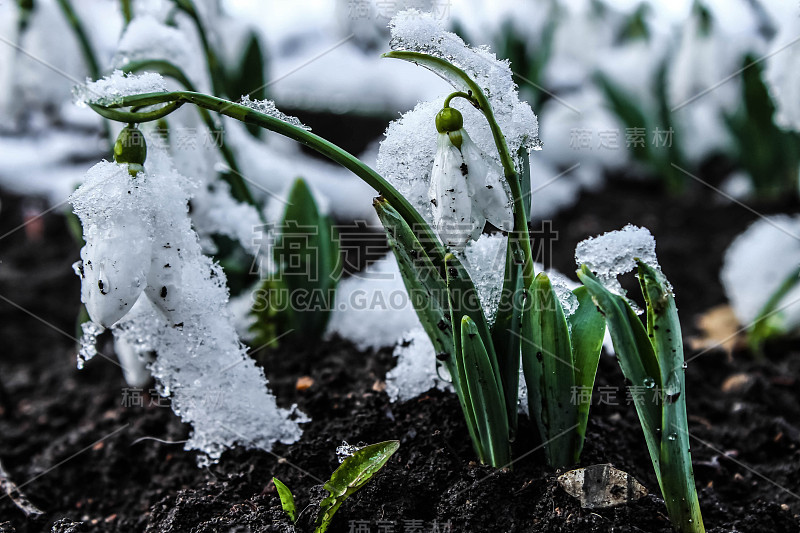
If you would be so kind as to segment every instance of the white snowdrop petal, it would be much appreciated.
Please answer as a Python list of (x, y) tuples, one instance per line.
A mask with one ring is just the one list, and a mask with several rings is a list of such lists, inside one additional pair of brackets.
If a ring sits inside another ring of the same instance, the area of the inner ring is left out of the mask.
[(149, 300), (169, 318), (177, 308), (182, 295), (181, 278), (182, 261), (180, 255), (180, 237), (173, 234), (173, 238), (162, 238), (154, 242), (151, 265), (147, 281), (147, 293)]
[(494, 161), (485, 156), (470, 138), (466, 131), (462, 131), (462, 142), (461, 151), (465, 167), (468, 185), (473, 202), (473, 208), (484, 218), (503, 231), (513, 231), (513, 214), (511, 206), (510, 193), (504, 177), (502, 167)]
[(74, 192), (70, 199), (83, 225), (86, 244), (81, 252), (82, 263), (78, 270), (82, 284), (82, 299), (92, 320), (108, 328), (128, 313), (144, 290), (150, 266), (152, 243), (150, 224), (151, 211), (148, 205), (150, 195), (154, 194), (148, 177), (142, 172), (137, 178), (131, 177), (126, 166), (102, 161), (87, 172), (84, 184)]
[[(294, 408), (280, 409), (268, 388), (265, 376), (240, 341), (228, 308), (228, 292), (223, 269), (202, 253), (198, 236), (188, 215), (188, 200), (195, 183), (176, 172), (163, 152), (156, 148), (148, 158), (148, 167), (157, 170), (131, 178), (124, 166), (106, 162), (97, 165), (87, 173), (86, 181), (72, 197), (75, 212), (81, 217), (88, 244), (85, 260), (105, 270), (110, 269), (129, 283), (138, 276), (146, 294), (140, 294), (132, 309), (113, 325), (115, 339), (130, 345), (138, 353), (153, 351), (158, 355), (149, 367), (162, 395), (170, 397), (173, 411), (194, 428), (185, 447), (201, 451), (200, 462), (206, 464), (219, 458), (224, 450), (236, 445), (270, 450), (275, 442), (292, 443), (302, 434), (299, 424), (308, 419)], [(155, 236), (148, 251), (131, 244), (130, 235)], [(109, 230), (126, 238), (99, 240)], [(107, 262), (124, 256), (126, 262)], [(161, 157), (163, 165), (154, 164)]]
[(472, 203), (466, 177), (462, 170), (463, 159), (460, 151), (450, 141), (447, 134), (440, 134), (437, 143), (437, 150), (433, 165), (429, 190), (429, 195), (431, 202), (435, 229), (444, 243), (449, 246), (459, 248), (463, 247), (474, 234), (477, 228), (478, 234), (483, 227), (482, 223), (478, 229), (477, 227), (481, 222), (472, 215)]
[(123, 317), (133, 306), (145, 288), (150, 262), (151, 242), (144, 227), (130, 226), (125, 229), (117, 227), (108, 228), (103, 234), (87, 235), (87, 245), (80, 251), (83, 262), (82, 299), (92, 320), (108, 328)]
[[(753, 323), (769, 299), (800, 263), (800, 216), (774, 215), (754, 222), (734, 240), (726, 251), (720, 277), (728, 299), (740, 323), (744, 325)], [(781, 311), (779, 316), (785, 328), (792, 329), (800, 326), (800, 305), (796, 303), (800, 298), (800, 288), (795, 287), (781, 299), (777, 306)]]

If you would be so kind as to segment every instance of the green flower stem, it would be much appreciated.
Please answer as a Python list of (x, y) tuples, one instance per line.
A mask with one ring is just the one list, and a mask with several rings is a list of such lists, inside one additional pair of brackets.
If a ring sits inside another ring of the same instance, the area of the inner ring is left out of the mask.
[(427, 67), (443, 77), (442, 73), (448, 73), (457, 76), (468, 89), (467, 98), (482, 111), (488, 122), (512, 196), (514, 209), (514, 228), (508, 254), (514, 253), (514, 248), (518, 247), (524, 257), (523, 264), (523, 271), (524, 287), (531, 287), (535, 276), (528, 226), (528, 220), (519, 175), (516, 169), (505, 138), (495, 117), (491, 105), (480, 86), (462, 70), (444, 59), (418, 52), (402, 51), (393, 51), (385, 54), (381, 57), (401, 59)]
[[(121, 111), (117, 108), (163, 104), (179, 106), (188, 103), (216, 112), (248, 124), (253, 124), (285, 136), (307, 146), (351, 171), (381, 194), (407, 222), (417, 235), (421, 243), (437, 265), (443, 269), (445, 253), (435, 234), (423, 217), (392, 185), (370, 167), (351, 154), (313, 133), (272, 116), (262, 113), (243, 105), (205, 94), (188, 91), (177, 91), (164, 93), (151, 93), (124, 97), (118, 102), (107, 106), (91, 105), (97, 112), (113, 120), (131, 122), (130, 112)], [(144, 117), (146, 119), (134, 118), (133, 122), (142, 122), (156, 119)]]
[(212, 86), (212, 92), (215, 94), (226, 94), (223, 82), (225, 79), (225, 74), (215, 51), (211, 45), (204, 25), (196, 9), (192, 0), (174, 0), (177, 7), (188, 15), (196, 25), (206, 57), (207, 63), (209, 69)]
[(748, 329), (748, 343), (754, 355), (760, 359), (764, 358), (763, 343), (771, 336), (775, 334), (770, 318), (778, 314), (778, 306), (785, 296), (800, 283), (800, 267), (793, 269), (789, 274), (772, 294), (764, 305), (751, 325)]
[(92, 79), (99, 79), (101, 75), (100, 69), (94, 51), (86, 33), (82, 23), (69, 0), (57, 0), (63, 13), (67, 19), (75, 34), (79, 42), (83, 56)]
[(469, 101), (474, 107), (479, 107), (479, 105), (475, 99), (469, 94), (461, 91), (457, 91), (447, 96), (444, 102), (443, 107), (445, 108), (449, 107), (450, 103), (453, 98), (460, 97), (465, 99)]
[(130, 23), (133, 17), (133, 13), (132, 9), (131, 0), (120, 0), (120, 5), (123, 16), (124, 23), (125, 27)]
[[(225, 132), (216, 122), (208, 110), (202, 107), (197, 107), (198, 112), (210, 132), (219, 132), (219, 143), (217, 143), (220, 152), (231, 172), (223, 174), (225, 179), (229, 184), (234, 198), (239, 201), (255, 206), (261, 215), (261, 210), (242, 177), (240, 169), (235, 157), (225, 141)], [(197, 92), (195, 86), (180, 68), (173, 63), (163, 60), (143, 60), (129, 63), (125, 66), (125, 70), (130, 72), (153, 71), (158, 72), (165, 76), (172, 78), (179, 83), (188, 91)]]
[(93, 104), (88, 104), (94, 111), (105, 118), (119, 122), (136, 123), (141, 123), (153, 121), (160, 119), (172, 113), (181, 106), (184, 102), (176, 101), (157, 109), (145, 112), (139, 112), (112, 110)]

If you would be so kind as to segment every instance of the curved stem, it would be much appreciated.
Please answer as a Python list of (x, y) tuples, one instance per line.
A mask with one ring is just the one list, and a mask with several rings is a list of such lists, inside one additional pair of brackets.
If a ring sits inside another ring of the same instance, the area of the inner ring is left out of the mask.
[(270, 115), (265, 114), (243, 105), (205, 94), (188, 91), (178, 91), (165, 93), (151, 93), (124, 97), (118, 102), (105, 107), (93, 105), (95, 109), (99, 108), (106, 112), (116, 112), (117, 108), (160, 104), (164, 103), (177, 104), (189, 103), (224, 115), (248, 124), (252, 124), (275, 132), (305, 145), (346, 168), (376, 190), (393, 206), (409, 225), (434, 263), (442, 269), (445, 264), (445, 252), (436, 235), (422, 216), (391, 184), (370, 167), (351, 154), (332, 143), (315, 134)]
[(170, 114), (181, 106), (184, 102), (176, 101), (158, 109), (145, 112), (122, 111), (117, 109), (113, 109), (94, 104), (88, 104), (94, 111), (105, 118), (119, 122), (132, 123), (143, 123), (158, 120)]
[(457, 91), (447, 96), (444, 102), (443, 107), (445, 108), (449, 107), (451, 100), (457, 97), (463, 98), (469, 101), (474, 107), (479, 107), (479, 105), (475, 99), (469, 94), (461, 91)]
[[(261, 215), (260, 207), (252, 195), (243, 178), (237, 161), (224, 138), (224, 130), (216, 122), (208, 110), (202, 107), (197, 107), (198, 112), (209, 131), (219, 133), (219, 142), (215, 142), (231, 172), (224, 174), (224, 179), (229, 183), (233, 197), (237, 200), (255, 206)], [(194, 85), (182, 69), (169, 61), (161, 60), (143, 60), (129, 63), (124, 68), (132, 73), (146, 70), (155, 71), (172, 78), (182, 85), (190, 92), (197, 92)]]

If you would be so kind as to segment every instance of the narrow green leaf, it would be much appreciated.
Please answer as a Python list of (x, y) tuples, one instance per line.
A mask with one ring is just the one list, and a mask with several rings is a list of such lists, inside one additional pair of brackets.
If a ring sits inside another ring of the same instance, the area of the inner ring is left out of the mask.
[[(452, 253), (445, 256), (447, 285), (451, 318), (451, 323), (460, 325), (464, 316), (469, 316), (475, 324), (484, 346), (487, 351), (493, 371), (493, 378), (502, 390), (498, 365), (491, 339), (491, 333), (488, 327), (477, 291), (468, 274), (459, 260)], [(454, 335), (454, 348), (457, 377), (453, 378), (454, 385), (458, 384), (456, 391), (460, 401), (467, 425), (476, 453), (482, 462), (486, 462), (488, 450), (484, 449), (478, 430), (478, 425), (472, 405), (471, 392), (465, 383), (466, 377), (462, 354), (462, 338), (460, 332)]]
[(642, 426), (649, 453), (653, 462), (660, 487), (662, 485), (660, 462), (661, 424), (661, 409), (658, 393), (662, 388), (661, 374), (653, 347), (641, 321), (625, 299), (608, 291), (592, 273), (587, 266), (583, 264), (577, 275), (605, 316), (620, 366), (625, 377), (629, 382), (632, 399)]
[[(293, 305), (292, 328), (297, 334), (312, 338), (321, 338), (330, 316), (336, 282), (333, 273), (335, 266), (334, 258), (338, 256), (338, 243), (333, 236), (329, 219), (320, 213), (309, 187), (302, 178), (297, 178), (288, 194), (286, 211), (273, 248), (275, 262), (278, 268), (278, 276), (287, 288), (291, 303), (302, 302), (306, 305), (302, 308)], [(304, 295), (304, 299), (296, 300), (292, 295)]]
[[(500, 374), (492, 342), (492, 335), (485, 317), (479, 295), (468, 273), (456, 256), (449, 253), (445, 257), (448, 294), (453, 324), (460, 324), (463, 316), (469, 316), (475, 324), (489, 355), (495, 379), (499, 380)], [(460, 335), (455, 335), (456, 345), (456, 353), (460, 353)], [(498, 386), (503, 386), (498, 380)]]
[(509, 245), (507, 252), (503, 287), (494, 323), (491, 330), (492, 340), (497, 357), (501, 380), (503, 387), (509, 423), (510, 438), (513, 440), (516, 433), (518, 417), (518, 401), (520, 354), (520, 337), (523, 303), (523, 289), (522, 268), (515, 260), (513, 246)]
[(293, 495), (290, 489), (282, 482), (273, 476), (273, 482), (277, 490), (281, 503), (283, 509), (287, 514), (292, 522), (296, 522), (297, 518), (297, 515), (295, 503)]
[(695, 533), (704, 531), (692, 468), (686, 406), (684, 356), (681, 329), (674, 298), (663, 273), (639, 261), (638, 268), (639, 278), (647, 305), (649, 332), (658, 358), (663, 387), (661, 391), (662, 403), (660, 462), (662, 491), (671, 521), (676, 528), (685, 533)]
[[(247, 95), (256, 100), (266, 99), (265, 60), (260, 41), (256, 32), (251, 32), (238, 65), (227, 73), (227, 92), (230, 97), (235, 98)], [(247, 124), (248, 131), (255, 136), (260, 136), (261, 129), (252, 124)]]
[(522, 195), (526, 216), (530, 217), (532, 200), (532, 190), (530, 158), (528, 150), (524, 145), (517, 151), (517, 157), (522, 161), (522, 167), (519, 174), (520, 184), (520, 190)]
[(523, 337), (522, 362), (529, 393), (529, 412), (536, 421), (542, 438), (548, 463), (553, 467), (562, 468), (572, 464), (576, 453), (576, 432), (578, 424), (578, 409), (573, 400), (573, 391), (576, 381), (569, 330), (563, 310), (547, 274), (539, 273), (528, 293), (531, 304), (527, 317), (523, 317)]
[(279, 336), (288, 333), (309, 338), (321, 338), (331, 314), (337, 281), (334, 271), (338, 263), (339, 245), (328, 217), (320, 213), (308, 185), (301, 177), (294, 182), (288, 196), (286, 209), (275, 239), (272, 252), (277, 269), (275, 274), (265, 279), (260, 288), (252, 310), (257, 319), (251, 329), (256, 333), (255, 342), (260, 345), (270, 344)]
[(465, 377), (465, 384), (469, 391), (470, 407), (474, 414), (480, 438), (486, 461), (494, 467), (505, 467), (510, 463), (509, 428), (503, 392), (498, 382), (488, 353), (475, 323), (470, 317), (465, 315), (461, 322), (461, 334), (462, 354)]
[(763, 357), (763, 343), (769, 339), (786, 333), (786, 329), (783, 324), (784, 318), (778, 310), (778, 306), (785, 296), (800, 283), (800, 266), (789, 273), (779, 286), (770, 296), (748, 330), (748, 343), (753, 353), (759, 357)]
[(333, 474), (329, 481), (325, 483), (324, 487), (330, 494), (320, 502), (320, 512), (315, 533), (325, 533), (336, 511), (346, 499), (365, 485), (389, 460), (399, 448), (399, 441), (393, 440), (370, 445), (360, 449), (350, 456), (346, 458)]
[(576, 386), (586, 394), (580, 394), (577, 399), (578, 419), (577, 438), (574, 461), (578, 463), (583, 447), (591, 402), (591, 392), (593, 388), (603, 344), (606, 328), (605, 318), (597, 309), (586, 287), (579, 287), (573, 291), (579, 303), (577, 310), (567, 318), (569, 322), (573, 356), (576, 372)]
[(437, 355), (437, 360), (444, 364), (455, 383), (457, 379), (457, 373), (454, 349), (453, 331), (448, 299), (446, 282), (432, 262), (410, 227), (394, 208), (384, 198), (378, 197), (374, 202), (374, 207), (386, 233), (388, 242), (398, 262), (403, 281), (417, 315), (426, 333), (431, 340)]

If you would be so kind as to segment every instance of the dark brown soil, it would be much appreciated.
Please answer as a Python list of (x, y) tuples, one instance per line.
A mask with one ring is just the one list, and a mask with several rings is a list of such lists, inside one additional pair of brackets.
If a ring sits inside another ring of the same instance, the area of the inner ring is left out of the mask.
[[(188, 431), (166, 407), (146, 396), (141, 407), (122, 406), (125, 384), (113, 359), (96, 358), (82, 372), (75, 369), (75, 322), (80, 287), (69, 266), (78, 256), (60, 216), (45, 216), (46, 234), (42, 243), (30, 243), (20, 230), (0, 240), (0, 340), (0, 459), (11, 478), (45, 514), (28, 520), (7, 496), (0, 499), (0, 532), (136, 532), (290, 531), (270, 479), (276, 475), (295, 491), (300, 508), (306, 506), (313, 488), (337, 466), (334, 448), (344, 439), (352, 443), (399, 439), (402, 447), (380, 474), (341, 508), (330, 531), (390, 532), (439, 531), (470, 532), (670, 532), (636, 415), (623, 398), (593, 407), (582, 465), (610, 462), (637, 477), (653, 494), (635, 503), (608, 510), (585, 511), (561, 489), (526, 435), (531, 425), (523, 418), (513, 471), (496, 471), (476, 464), (455, 397), (435, 391), (403, 404), (390, 404), (380, 385), (392, 362), (390, 350), (363, 354), (341, 339), (311, 347), (286, 346), (263, 357), (272, 385), (282, 403), (296, 402), (313, 420), (298, 444), (277, 447), (273, 453), (234, 450), (209, 469), (196, 468), (194, 455), (169, 442), (185, 440)], [(707, 529), (714, 532), (800, 532), (800, 346), (785, 344), (770, 347), (769, 359), (759, 363), (743, 352), (729, 356), (715, 349), (690, 362), (687, 372), (687, 395), (697, 484)], [(569, 273), (577, 240), (630, 223), (648, 226), (657, 238), (660, 260), (678, 295), (686, 335), (692, 333), (694, 316), (725, 300), (717, 278), (724, 248), (755, 216), (740, 206), (719, 204), (706, 190), (692, 190), (680, 198), (664, 199), (653, 184), (612, 182), (604, 192), (584, 195), (578, 206), (555, 219), (553, 228), (560, 232), (551, 257), (554, 267)], [(21, 223), (19, 199), (3, 197), (0, 236)], [(612, 357), (602, 358), (597, 387), (620, 387), (623, 379)], [(798, 204), (755, 206), (762, 212), (797, 210)], [(315, 380), (308, 390), (296, 391), (295, 381), (306, 374)], [(738, 373), (740, 387), (723, 393), (722, 384)]]

